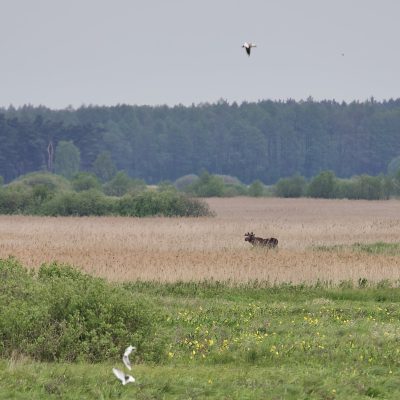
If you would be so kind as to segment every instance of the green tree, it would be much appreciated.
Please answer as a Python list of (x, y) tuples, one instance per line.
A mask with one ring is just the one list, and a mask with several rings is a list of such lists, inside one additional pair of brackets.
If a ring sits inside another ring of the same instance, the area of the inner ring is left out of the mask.
[(366, 175), (362, 175), (355, 178), (357, 196), (359, 199), (376, 200), (381, 199), (384, 197), (382, 185), (382, 179), (378, 175), (378, 177)]
[(297, 174), (292, 177), (280, 179), (275, 186), (275, 194), (279, 197), (293, 198), (297, 197), (301, 197), (305, 194), (306, 186), (306, 181), (304, 177)]
[(256, 180), (249, 186), (248, 191), (249, 196), (256, 197), (260, 197), (263, 195), (264, 191), (264, 187), (263, 183), (259, 180)]
[(312, 179), (309, 185), (308, 190), (308, 194), (310, 197), (323, 198), (334, 198), (336, 190), (336, 179), (335, 174), (331, 171), (323, 171)]
[(114, 196), (122, 196), (129, 192), (140, 192), (145, 190), (146, 186), (145, 182), (141, 180), (137, 179), (131, 179), (124, 171), (119, 171), (112, 179), (103, 186), (104, 191), (107, 195)]
[(55, 172), (58, 174), (70, 179), (76, 174), (78, 173), (80, 166), (80, 152), (78, 148), (74, 145), (72, 141), (60, 141), (56, 147), (55, 156)]
[(109, 181), (117, 174), (117, 169), (115, 165), (109, 152), (101, 152), (97, 157), (93, 164), (93, 171), (96, 176), (104, 183)]
[(198, 180), (188, 187), (187, 186), (187, 191), (199, 197), (219, 197), (223, 196), (224, 190), (224, 184), (222, 178), (212, 175), (208, 172), (204, 171), (200, 176)]
[(76, 174), (72, 180), (72, 186), (75, 191), (81, 191), (88, 190), (92, 189), (101, 190), (101, 185), (99, 181), (96, 176), (90, 173), (86, 172), (78, 172), (80, 173)]

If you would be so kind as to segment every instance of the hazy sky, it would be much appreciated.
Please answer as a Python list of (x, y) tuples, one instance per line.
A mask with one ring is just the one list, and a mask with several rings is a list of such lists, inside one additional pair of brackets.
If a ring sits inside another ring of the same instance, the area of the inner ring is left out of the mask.
[[(169, 105), (214, 102), (222, 98), (230, 102), (255, 101), (262, 99), (304, 99), (311, 95), (315, 100), (334, 99), (341, 101), (364, 100), (372, 96), (379, 100), (400, 97), (400, 0), (142, 0), (0, 0), (0, 106), (31, 104), (59, 108), (66, 106), (132, 104)], [(249, 58), (241, 47), (244, 41), (254, 41), (258, 46)]]

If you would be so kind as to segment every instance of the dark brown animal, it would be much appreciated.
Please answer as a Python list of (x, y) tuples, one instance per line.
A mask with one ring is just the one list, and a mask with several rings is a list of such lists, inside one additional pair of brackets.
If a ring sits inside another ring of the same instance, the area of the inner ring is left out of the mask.
[(265, 239), (260, 237), (256, 237), (254, 233), (252, 231), (251, 233), (247, 233), (243, 236), (245, 236), (245, 241), (247, 241), (253, 245), (254, 246), (273, 248), (275, 248), (278, 244), (278, 239), (274, 238), (267, 238)]

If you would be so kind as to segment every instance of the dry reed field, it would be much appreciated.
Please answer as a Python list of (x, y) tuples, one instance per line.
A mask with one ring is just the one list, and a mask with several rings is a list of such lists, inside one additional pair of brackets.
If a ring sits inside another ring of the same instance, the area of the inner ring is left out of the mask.
[[(56, 261), (77, 266), (88, 273), (115, 281), (154, 280), (162, 282), (212, 280), (239, 282), (254, 280), (267, 280), (271, 282), (301, 282), (357, 280), (361, 277), (373, 281), (385, 279), (396, 280), (400, 278), (400, 256), (346, 251), (315, 251), (311, 246), (342, 244), (384, 242), (395, 243), (400, 241), (400, 201), (367, 201), (292, 199), (216, 198), (206, 200), (217, 214), (215, 218), (182, 218), (62, 217), (0, 216), (0, 258), (14, 256), (27, 266), (35, 268), (41, 264)], [(244, 232), (253, 231), (257, 236), (279, 238), (278, 250), (254, 249), (244, 240)]]

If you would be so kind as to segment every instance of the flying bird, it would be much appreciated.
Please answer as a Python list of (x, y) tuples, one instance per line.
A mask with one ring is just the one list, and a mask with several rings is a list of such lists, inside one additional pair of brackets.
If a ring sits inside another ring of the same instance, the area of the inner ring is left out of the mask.
[(250, 42), (246, 42), (242, 45), (243, 49), (244, 47), (247, 53), (249, 57), (250, 55), (252, 46), (253, 47), (257, 47), (256, 44)]
[(129, 359), (129, 355), (134, 351), (136, 350), (136, 347), (130, 345), (130, 346), (127, 347), (123, 356), (122, 360), (125, 366), (130, 370), (131, 370), (131, 363)]
[(114, 368), (112, 369), (115, 376), (121, 381), (123, 385), (126, 385), (128, 383), (133, 382), (131, 383), (135, 382), (135, 378), (130, 375), (127, 375), (122, 371), (116, 368)]

